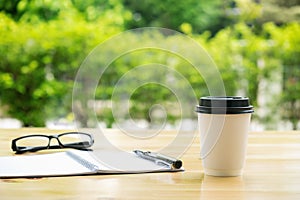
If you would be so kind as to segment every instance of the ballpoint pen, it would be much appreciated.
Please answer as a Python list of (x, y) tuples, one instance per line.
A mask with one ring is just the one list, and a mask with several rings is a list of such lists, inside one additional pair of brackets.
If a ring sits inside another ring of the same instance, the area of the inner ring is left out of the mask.
[(158, 164), (161, 164), (169, 166), (171, 168), (176, 169), (180, 169), (182, 165), (182, 161), (168, 156), (157, 153), (153, 153), (149, 151), (143, 152), (145, 151), (137, 150), (132, 151), (138, 156), (144, 159), (146, 159), (154, 162)]

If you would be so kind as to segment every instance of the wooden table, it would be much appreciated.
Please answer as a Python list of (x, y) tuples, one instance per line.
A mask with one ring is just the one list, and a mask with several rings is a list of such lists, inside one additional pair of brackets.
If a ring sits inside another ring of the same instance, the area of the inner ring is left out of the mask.
[[(286, 131), (287, 132), (267, 131), (265, 132), (254, 132), (250, 133), (246, 164), (243, 175), (239, 177), (228, 177), (224, 178), (207, 176), (203, 174), (203, 170), (199, 156), (199, 137), (194, 138), (193, 142), (181, 158), (184, 162), (185, 171), (176, 173), (162, 173), (119, 175), (109, 175), (87, 176), (28, 179), (0, 179), (0, 200), (15, 199), (41, 199), (45, 200), (50, 199), (71, 200), (82, 199), (110, 200), (121, 199), (213, 199), (252, 199), (250, 200), (269, 199), (273, 200), (280, 199), (300, 199), (300, 132)], [(125, 134), (117, 130), (105, 130), (105, 133), (112, 143), (120, 148), (129, 149), (135, 147), (141, 147), (154, 150), (168, 144), (170, 139), (177, 133), (173, 131), (165, 131), (158, 135), (153, 137), (135, 142)], [(23, 135), (34, 133), (54, 134), (64, 132), (56, 130), (38, 129), (34, 129), (0, 130), (0, 156), (13, 155), (10, 146), (11, 139)]]

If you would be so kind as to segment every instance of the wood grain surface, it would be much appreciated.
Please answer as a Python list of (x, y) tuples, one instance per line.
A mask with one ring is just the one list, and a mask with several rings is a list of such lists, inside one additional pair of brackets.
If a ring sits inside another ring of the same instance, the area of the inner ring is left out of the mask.
[[(197, 132), (185, 132), (179, 141), (172, 143), (179, 134), (175, 131), (165, 131), (157, 133), (149, 132), (140, 137), (137, 133), (128, 133), (117, 130), (83, 130), (94, 134), (96, 140), (95, 149), (106, 148), (107, 143), (123, 150), (143, 149), (157, 151), (164, 149), (171, 154), (177, 153), (176, 149), (185, 149), (180, 158), (184, 163), (185, 171), (176, 173), (157, 173), (122, 175), (104, 175), (48, 178), (30, 179), (0, 179), (0, 200), (15, 199), (41, 199), (45, 200), (52, 199), (64, 200), (89, 199), (104, 200), (127, 199), (170, 199), (174, 200), (191, 199), (256, 199), (268, 199), (272, 200), (283, 199), (300, 199), (300, 132), (292, 131), (277, 131), (251, 132), (249, 136), (247, 158), (243, 175), (238, 177), (213, 177), (204, 175), (199, 155), (200, 149), (200, 140)], [(0, 129), (0, 156), (14, 155), (10, 148), (11, 140), (17, 137), (30, 134), (58, 134), (68, 130), (50, 130), (42, 128), (26, 128), (22, 129)], [(45, 150), (37, 153), (46, 153), (53, 152), (53, 150)]]

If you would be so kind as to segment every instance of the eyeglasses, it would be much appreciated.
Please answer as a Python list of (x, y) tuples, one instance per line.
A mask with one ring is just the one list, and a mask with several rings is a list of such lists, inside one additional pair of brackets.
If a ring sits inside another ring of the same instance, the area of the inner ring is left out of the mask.
[[(38, 135), (40, 134), (24, 136), (12, 140), (12, 145), (11, 147), (14, 152), (15, 150), (17, 154), (28, 152), (35, 152), (41, 150), (49, 149), (72, 148), (82, 150), (92, 150), (87, 148), (91, 147), (93, 145), (94, 141), (94, 140), (91, 134), (80, 132), (66, 132), (68, 133), (64, 133), (56, 135)], [(58, 143), (58, 145), (50, 145), (52, 139), (56, 139)]]

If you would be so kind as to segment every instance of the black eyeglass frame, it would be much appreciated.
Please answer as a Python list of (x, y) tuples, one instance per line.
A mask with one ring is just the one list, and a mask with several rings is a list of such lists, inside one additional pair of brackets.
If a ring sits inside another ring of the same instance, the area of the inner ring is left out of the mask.
[[(51, 149), (71, 148), (75, 149), (82, 150), (90, 151), (89, 147), (91, 147), (94, 143), (94, 139), (92, 135), (87, 133), (81, 132), (65, 132), (67, 133), (63, 133), (54, 135), (48, 135), (36, 134), (23, 136), (12, 140), (11, 146), (12, 150), (16, 152), (16, 154), (19, 154), (27, 152), (34, 152), (42, 150)], [(17, 141), (25, 138), (29, 138), (32, 137), (41, 137), (48, 138), (48, 145), (46, 146), (31, 146), (33, 147), (27, 146), (19, 146), (17, 145)], [(91, 140), (88, 142), (78, 142), (74, 143), (64, 144), (59, 140), (59, 137), (67, 135), (72, 135), (70, 134), (74, 135), (75, 134), (88, 136)], [(56, 139), (58, 143), (58, 145), (51, 145), (51, 141), (52, 139)]]

